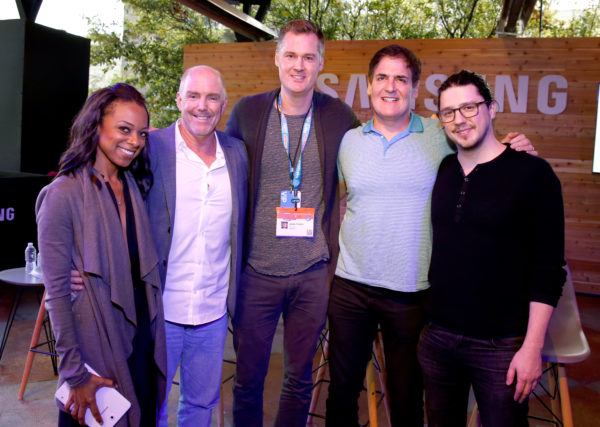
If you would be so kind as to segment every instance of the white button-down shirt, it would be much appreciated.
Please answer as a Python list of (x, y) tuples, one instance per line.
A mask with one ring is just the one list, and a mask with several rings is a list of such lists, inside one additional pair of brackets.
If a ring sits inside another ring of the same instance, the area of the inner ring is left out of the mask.
[(176, 204), (172, 242), (170, 248), (165, 288), (163, 295), (165, 319), (171, 322), (188, 325), (199, 325), (221, 318), (226, 312), (226, 302), (229, 282), (231, 250), (230, 243), (230, 228), (232, 212), (231, 186), (224, 154), (217, 137), (216, 159), (209, 167), (185, 143), (180, 133), (179, 121), (175, 127), (176, 161)]

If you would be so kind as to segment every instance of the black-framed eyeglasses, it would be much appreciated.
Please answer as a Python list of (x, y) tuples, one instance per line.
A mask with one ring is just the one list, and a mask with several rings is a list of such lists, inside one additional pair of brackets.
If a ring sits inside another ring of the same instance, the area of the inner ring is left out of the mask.
[(464, 118), (470, 118), (476, 116), (478, 113), (478, 107), (482, 104), (486, 103), (486, 101), (481, 101), (474, 103), (470, 103), (454, 109), (446, 109), (439, 111), (438, 116), (440, 120), (444, 123), (452, 122), (455, 118), (455, 114), (458, 109)]

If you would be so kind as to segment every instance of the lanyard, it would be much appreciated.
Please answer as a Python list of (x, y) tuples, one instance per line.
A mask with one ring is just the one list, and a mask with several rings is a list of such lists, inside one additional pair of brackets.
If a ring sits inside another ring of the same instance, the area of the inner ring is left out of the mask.
[(295, 166), (292, 163), (290, 152), (289, 132), (286, 118), (282, 111), (281, 95), (279, 93), (277, 102), (278, 110), (280, 114), (282, 141), (288, 157), (289, 174), (291, 185), (293, 190), (298, 190), (301, 182), (302, 155), (308, 139), (310, 131), (312, 119), (312, 111), (313, 107), (312, 104), (304, 120), (301, 137), (301, 141), (299, 141), (299, 145), (301, 145), (301, 151)]

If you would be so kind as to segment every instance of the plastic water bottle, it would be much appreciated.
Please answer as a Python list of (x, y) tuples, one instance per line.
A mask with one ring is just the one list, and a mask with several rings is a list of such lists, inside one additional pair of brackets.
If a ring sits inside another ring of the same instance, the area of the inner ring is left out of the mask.
[(33, 244), (34, 243), (29, 242), (25, 250), (25, 270), (26, 274), (30, 274), (34, 269), (36, 265), (36, 250)]
[(34, 274), (38, 275), (38, 276), (43, 274), (42, 269), (41, 262), (42, 258), (41, 256), (41, 252), (40, 250), (37, 254), (35, 267), (33, 271)]

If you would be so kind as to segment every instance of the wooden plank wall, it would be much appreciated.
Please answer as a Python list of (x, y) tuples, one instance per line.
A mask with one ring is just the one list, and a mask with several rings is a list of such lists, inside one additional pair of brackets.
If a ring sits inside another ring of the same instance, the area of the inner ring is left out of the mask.
[[(528, 135), (541, 155), (551, 163), (562, 182), (566, 217), (566, 256), (578, 291), (600, 294), (600, 175), (591, 173), (600, 75), (600, 38), (572, 38), (568, 39), (482, 39), (371, 41), (326, 41), (325, 65), (318, 84), (321, 91), (333, 91), (344, 101), (349, 88), (355, 87), (355, 96), (351, 102), (354, 110), (364, 122), (372, 116), (368, 104), (361, 108), (361, 87), (349, 82), (365, 82), (369, 59), (378, 49), (392, 42), (407, 46), (422, 59), (423, 69), (415, 111), (429, 117), (435, 107), (435, 88), (440, 85), (434, 74), (448, 75), (465, 67), (485, 75), (497, 98), (504, 98), (503, 111), (496, 118), (496, 132), (502, 136), (509, 130), (517, 130)], [(280, 84), (273, 60), (275, 42), (258, 43), (207, 44), (186, 46), (184, 53), (184, 68), (201, 64), (210, 65), (222, 71), (228, 92), (229, 105), (219, 127), (223, 130), (232, 106), (243, 96), (272, 89)], [(502, 81), (510, 88), (497, 93)], [(363, 103), (367, 94), (363, 89)]]

